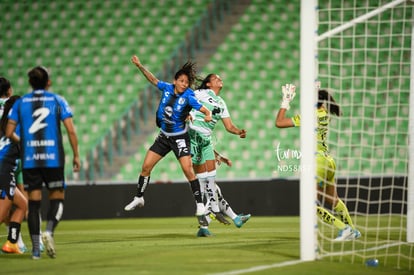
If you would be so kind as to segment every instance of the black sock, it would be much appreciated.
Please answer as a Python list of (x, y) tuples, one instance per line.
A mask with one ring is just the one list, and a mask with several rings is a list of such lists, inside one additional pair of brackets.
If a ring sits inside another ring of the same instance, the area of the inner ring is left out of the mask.
[(64, 203), (63, 205), (64, 200), (62, 199), (52, 199), (54, 200), (50, 200), (50, 207), (47, 216), (47, 220), (46, 231), (52, 232), (53, 233), (55, 229), (62, 217), (63, 213)]
[(35, 251), (39, 251), (40, 233), (40, 211), (41, 201), (37, 201), (29, 200), (28, 224), (29, 232), (31, 237), (32, 243), (32, 250)]
[(21, 224), (19, 223), (14, 222), (10, 222), (9, 225), (8, 240), (13, 244), (17, 242), (20, 232)]
[(142, 197), (144, 194), (146, 188), (149, 183), (150, 179), (150, 176), (144, 176), (140, 175), (139, 178), (137, 188), (137, 197)]
[(40, 211), (41, 201), (35, 201), (29, 200), (29, 204), (28, 221), (28, 225), (29, 231), (31, 235), (40, 235)]
[(191, 189), (193, 193), (193, 195), (197, 203), (203, 203), (203, 200), (201, 194), (200, 183), (198, 179), (197, 179), (190, 181), (190, 183)]

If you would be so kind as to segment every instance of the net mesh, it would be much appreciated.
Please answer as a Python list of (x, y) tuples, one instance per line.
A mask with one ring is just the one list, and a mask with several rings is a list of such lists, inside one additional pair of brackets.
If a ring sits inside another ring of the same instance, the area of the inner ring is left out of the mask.
[[(346, 261), (364, 261), (370, 258), (378, 258), (381, 264), (394, 266), (398, 268), (413, 270), (414, 258), (413, 245), (406, 243), (407, 182), (408, 168), (408, 135), (412, 14), (413, 5), (409, 0), (389, 8), (382, 8), (393, 1), (354, 1), (320, 0), (318, 4), (318, 34), (321, 39), (318, 43), (318, 78), (322, 84), (322, 88), (328, 89), (342, 108), (343, 116), (331, 120), (329, 132), (329, 149), (337, 164), (338, 193), (348, 207), (355, 225), (362, 232), (362, 238), (352, 242), (338, 243), (332, 241), (336, 236), (338, 230), (319, 221), (318, 239), (319, 255)], [(341, 29), (337, 34), (335, 29)]]

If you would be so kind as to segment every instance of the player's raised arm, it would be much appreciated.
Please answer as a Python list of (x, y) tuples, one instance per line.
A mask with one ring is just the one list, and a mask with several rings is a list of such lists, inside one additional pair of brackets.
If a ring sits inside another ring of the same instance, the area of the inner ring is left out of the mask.
[(222, 121), (225, 128), (228, 132), (239, 136), (241, 138), (245, 138), (247, 133), (245, 129), (240, 129), (236, 126), (233, 123), (230, 117), (225, 117), (227, 118), (222, 118)]
[(132, 63), (134, 63), (138, 69), (139, 69), (149, 82), (155, 86), (157, 86), (157, 85), (159, 81), (155, 76), (142, 65), (139, 59), (135, 54), (131, 59)]
[(290, 103), (296, 95), (295, 90), (296, 89), (295, 85), (291, 84), (287, 84), (283, 86), (282, 85), (282, 89), (283, 97), (281, 105), (275, 120), (275, 126), (279, 128), (283, 128), (294, 127), (294, 123), (290, 117), (286, 117), (286, 111), (290, 109)]

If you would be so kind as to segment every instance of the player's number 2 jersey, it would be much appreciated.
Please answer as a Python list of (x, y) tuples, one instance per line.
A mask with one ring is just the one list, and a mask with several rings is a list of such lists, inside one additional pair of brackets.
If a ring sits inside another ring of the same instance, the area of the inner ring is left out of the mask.
[(13, 106), (8, 116), (10, 120), (13, 120), (20, 125), (20, 131), (16, 133), (19, 135), (21, 140), (22, 160), (23, 169), (34, 168), (47, 168), (64, 167), (64, 151), (60, 123), (65, 119), (73, 116), (72, 111), (64, 98), (58, 95), (42, 90), (36, 90), (20, 98)]

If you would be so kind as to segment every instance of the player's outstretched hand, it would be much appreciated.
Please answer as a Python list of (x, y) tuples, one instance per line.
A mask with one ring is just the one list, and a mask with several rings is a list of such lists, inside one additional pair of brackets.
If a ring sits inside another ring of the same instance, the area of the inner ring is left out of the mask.
[(281, 107), (287, 110), (291, 109), (290, 108), (290, 103), (294, 98), (296, 94), (295, 92), (296, 86), (292, 84), (287, 84), (283, 86), (282, 87), (282, 91), (283, 97)]

